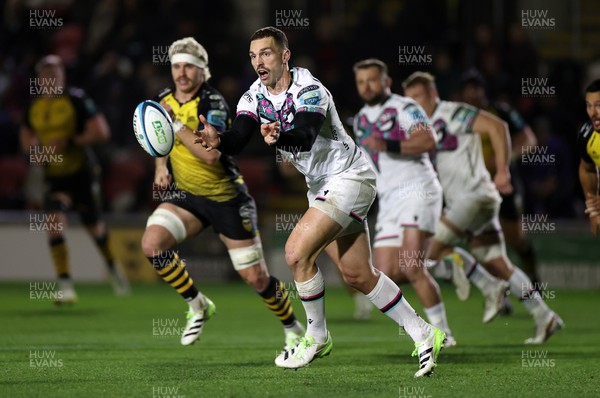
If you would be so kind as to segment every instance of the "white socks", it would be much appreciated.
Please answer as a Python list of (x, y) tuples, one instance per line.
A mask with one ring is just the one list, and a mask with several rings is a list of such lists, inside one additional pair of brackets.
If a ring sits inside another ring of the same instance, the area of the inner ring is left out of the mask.
[(444, 304), (445, 303), (441, 302), (429, 308), (425, 308), (424, 311), (431, 325), (440, 329), (448, 336), (452, 335), (447, 320), (445, 308)]
[(195, 297), (191, 299), (186, 299), (186, 301), (192, 310), (197, 313), (202, 313), (206, 307), (206, 303), (202, 294), (202, 293), (199, 292), (196, 297)]
[(324, 281), (321, 271), (317, 267), (317, 272), (314, 277), (307, 281), (303, 282), (295, 282), (297, 290), (306, 314), (307, 322), (306, 334), (312, 336), (317, 343), (324, 343), (327, 339), (327, 331), (325, 318), (324, 295)]
[(485, 269), (475, 258), (472, 254), (459, 247), (454, 247), (454, 252), (460, 256), (464, 265), (464, 271), (468, 278), (484, 295), (489, 289), (498, 284), (498, 280)]
[(514, 271), (509, 280), (511, 294), (518, 298), (528, 311), (528, 312), (533, 315), (535, 321), (545, 318), (550, 311), (549, 307), (545, 304), (537, 290), (535, 290), (531, 281), (523, 271), (514, 265)]
[(284, 326), (284, 333), (287, 334), (288, 332), (292, 332), (296, 334), (301, 336), (304, 335), (305, 331), (301, 324), (296, 320), (293, 324), (286, 326)]
[(403, 327), (410, 337), (416, 342), (421, 342), (427, 338), (431, 331), (431, 326), (424, 321), (414, 310), (407, 301), (403, 298), (402, 293), (396, 284), (383, 273), (380, 272), (379, 280), (373, 290), (366, 295), (372, 303), (386, 315)]

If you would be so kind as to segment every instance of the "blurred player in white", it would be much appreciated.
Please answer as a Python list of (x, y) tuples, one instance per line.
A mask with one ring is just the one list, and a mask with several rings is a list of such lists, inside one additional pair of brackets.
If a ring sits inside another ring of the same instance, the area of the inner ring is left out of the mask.
[[(539, 279), (536, 268), (537, 264), (534, 247), (524, 232), (522, 224), (522, 179), (519, 166), (523, 155), (537, 144), (537, 139), (531, 128), (524, 120), (519, 113), (508, 104), (501, 101), (491, 101), (486, 95), (486, 83), (484, 78), (476, 69), (471, 69), (464, 73), (461, 80), (462, 88), (462, 100), (470, 105), (484, 110), (500, 118), (508, 124), (512, 146), (511, 151), (512, 155), (509, 167), (513, 191), (508, 194), (501, 194), (502, 199), (499, 216), (500, 221), (507, 243), (519, 257), (521, 269), (536, 283)], [(484, 162), (492, 177), (495, 173), (495, 166), (493, 149), (488, 138), (484, 134), (481, 138)], [(510, 302), (507, 300), (505, 309), (509, 314), (512, 309)]]
[[(356, 141), (369, 156), (377, 173), (377, 190), (379, 205), (374, 241), (374, 265), (397, 283), (408, 280), (414, 288), (430, 323), (446, 333), (445, 347), (456, 345), (449, 327), (439, 287), (427, 270), (425, 255), (427, 240), (433, 233), (442, 208), (442, 190), (428, 153), (436, 148), (436, 135), (421, 107), (409, 98), (392, 94), (387, 65), (378, 59), (367, 59), (354, 64), (355, 81), (358, 93), (365, 104), (354, 118), (354, 129)], [(467, 289), (469, 284), (464, 276)]]
[[(430, 250), (430, 259), (439, 260), (461, 242), (466, 240), (471, 251), (478, 261), (495, 276), (509, 283), (511, 293), (517, 297), (533, 317), (536, 325), (535, 335), (524, 342), (528, 344), (541, 344), (564, 325), (562, 319), (546, 305), (528, 277), (507, 258), (503, 236), (498, 217), (501, 198), (499, 192), (508, 193), (512, 190), (508, 168), (510, 155), (510, 139), (506, 123), (486, 112), (463, 103), (440, 101), (433, 76), (423, 72), (415, 72), (403, 82), (405, 93), (419, 103), (426, 112), (438, 134), (437, 170), (444, 192), (446, 211), (437, 227)], [(484, 164), (479, 134), (488, 134), (495, 152), (496, 172), (493, 182)], [(474, 259), (468, 259), (469, 263), (475, 263)]]
[(330, 353), (333, 345), (326, 323), (324, 300), (325, 293), (323, 276), (315, 262), (321, 252), (326, 251), (341, 272), (346, 283), (365, 294), (375, 306), (405, 329), (416, 345), (414, 355), (419, 355), (419, 369), (414, 377), (426, 376), (434, 371), (436, 357), (443, 346), (444, 333), (421, 319), (405, 299), (395, 283), (371, 265), (371, 253), (365, 217), (374, 199), (376, 176), (365, 156), (345, 131), (337, 113), (331, 94), (308, 70), (301, 68), (290, 68), (288, 64), (291, 54), (285, 34), (277, 28), (267, 27), (254, 32), (250, 40), (250, 61), (259, 77), (239, 101), (232, 129), (220, 134), (201, 117), (206, 128), (197, 132), (199, 143), (209, 150), (216, 148), (225, 153), (239, 152), (259, 127), (266, 143), (273, 146), (305, 175), (308, 188), (309, 208), (299, 222), (286, 243), (286, 260), (291, 269), (308, 321), (307, 330), (303, 339), (293, 348), (282, 352), (275, 360), (276, 365), (285, 368), (299, 368)]
[[(172, 248), (179, 243), (200, 233), (211, 225), (227, 249), (234, 268), (244, 280), (261, 296), (267, 307), (283, 324), (286, 347), (293, 347), (304, 333), (304, 327), (296, 320), (288, 294), (279, 280), (268, 273), (256, 224), (256, 207), (233, 158), (215, 151), (210, 153), (194, 144), (195, 138), (193, 132), (198, 126), (198, 116), (202, 115), (221, 130), (225, 130), (231, 122), (229, 109), (221, 94), (206, 81), (211, 77), (208, 65), (208, 54), (202, 45), (190, 37), (173, 42), (169, 49), (172, 76), (175, 89), (167, 89), (160, 93), (157, 99), (172, 116), (176, 139), (174, 147), (168, 157), (156, 158), (154, 184), (165, 188), (170, 187), (170, 196), (149, 216), (142, 242), (142, 250), (161, 278), (168, 283), (185, 299), (189, 306), (186, 325), (181, 336), (181, 345), (191, 345), (200, 337), (206, 321), (217, 311), (212, 301), (200, 292), (186, 269), (185, 263)], [(168, 161), (171, 167), (172, 175), (168, 167)], [(170, 184), (175, 180), (175, 188)]]

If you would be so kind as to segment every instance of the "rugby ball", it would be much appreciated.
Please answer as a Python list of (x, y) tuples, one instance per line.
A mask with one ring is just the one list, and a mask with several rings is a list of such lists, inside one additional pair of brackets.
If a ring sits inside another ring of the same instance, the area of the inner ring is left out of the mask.
[(175, 139), (171, 118), (161, 105), (154, 101), (150, 100), (146, 100), (137, 105), (133, 117), (133, 127), (136, 138), (141, 147), (149, 154), (154, 157), (163, 157), (169, 154), (173, 147)]

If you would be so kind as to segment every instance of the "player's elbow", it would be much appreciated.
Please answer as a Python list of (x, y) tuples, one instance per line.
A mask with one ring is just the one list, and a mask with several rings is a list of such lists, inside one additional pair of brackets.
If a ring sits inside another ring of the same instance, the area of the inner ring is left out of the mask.
[(209, 156), (205, 156), (204, 161), (207, 165), (214, 165), (218, 162), (220, 157), (220, 153), (217, 151), (212, 151), (207, 153), (208, 155)]

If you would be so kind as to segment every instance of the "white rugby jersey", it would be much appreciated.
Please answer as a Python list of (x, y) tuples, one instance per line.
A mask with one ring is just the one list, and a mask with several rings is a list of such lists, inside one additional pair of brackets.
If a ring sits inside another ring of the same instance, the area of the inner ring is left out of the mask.
[(290, 70), (292, 82), (287, 90), (277, 95), (271, 94), (258, 78), (241, 98), (237, 106), (237, 115), (247, 115), (262, 123), (280, 122), (280, 128), (284, 131), (292, 130), (294, 126), (294, 116), (300, 112), (317, 112), (326, 117), (324, 123), (310, 151), (301, 152), (299, 148), (276, 148), (279, 152), (295, 166), (306, 178), (308, 184), (322, 180), (346, 170), (356, 162), (368, 163), (351, 138), (345, 131), (334, 104), (332, 96), (320, 81), (312, 76), (307, 69), (295, 67)]
[(460, 197), (461, 192), (479, 192), (498, 195), (496, 188), (484, 163), (479, 135), (471, 129), (480, 110), (464, 103), (445, 101), (439, 101), (430, 119), (438, 135), (437, 170), (446, 200), (450, 206), (452, 201)]
[(430, 123), (424, 111), (413, 99), (393, 94), (383, 103), (372, 106), (364, 105), (354, 118), (354, 131), (357, 142), (368, 155), (378, 173), (377, 188), (379, 193), (387, 192), (397, 188), (406, 189), (437, 178), (433, 166), (427, 153), (415, 155), (403, 155), (399, 153), (383, 152), (373, 152), (363, 142), (372, 134), (385, 140), (402, 141), (407, 140), (415, 128), (421, 123)]

